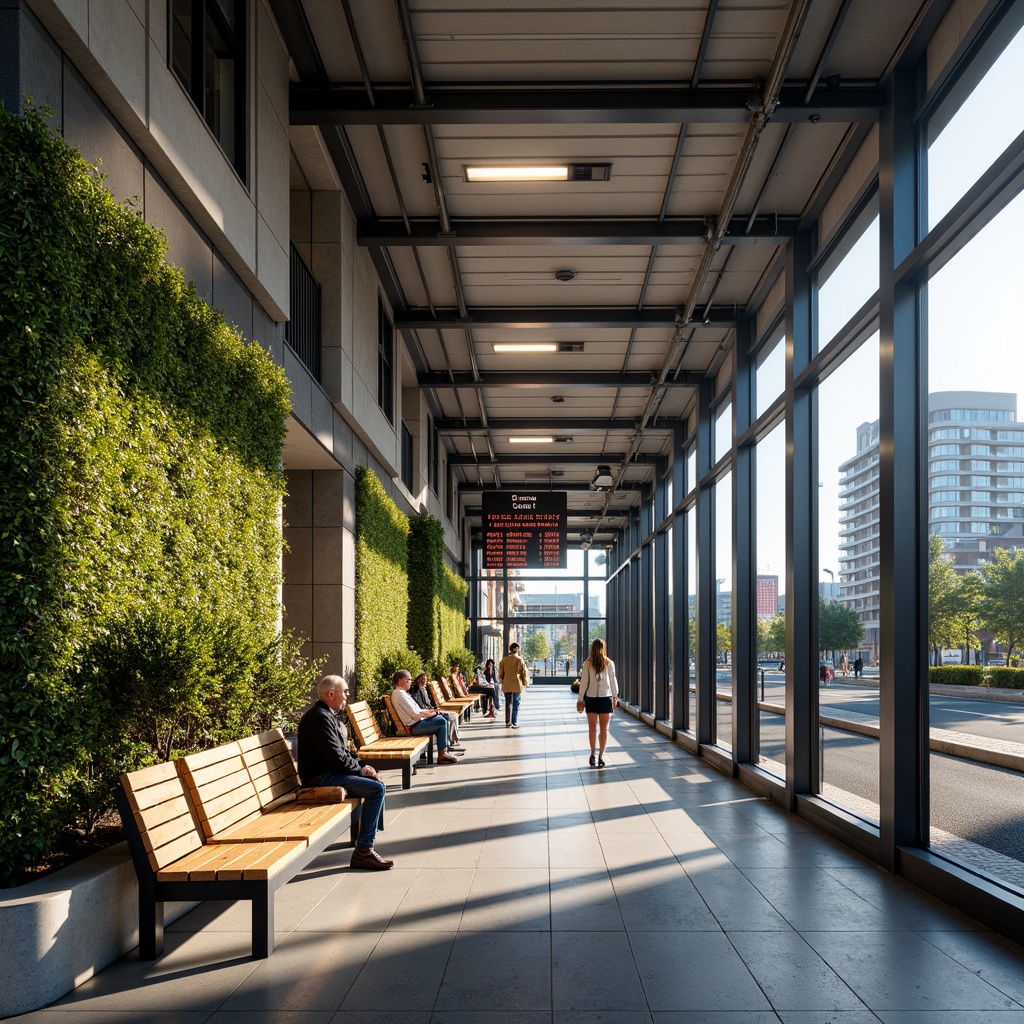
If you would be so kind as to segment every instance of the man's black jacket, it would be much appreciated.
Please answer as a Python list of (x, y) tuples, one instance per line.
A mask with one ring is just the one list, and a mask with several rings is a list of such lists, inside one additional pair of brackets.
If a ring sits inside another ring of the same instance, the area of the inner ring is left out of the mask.
[(320, 699), (304, 713), (298, 728), (298, 773), (303, 784), (308, 786), (325, 773), (359, 775), (364, 763), (349, 749), (347, 732), (339, 715)]

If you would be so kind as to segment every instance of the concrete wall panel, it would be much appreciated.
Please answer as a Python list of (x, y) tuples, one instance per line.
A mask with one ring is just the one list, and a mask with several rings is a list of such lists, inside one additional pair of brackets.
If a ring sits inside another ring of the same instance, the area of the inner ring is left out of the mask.
[(289, 585), (311, 585), (314, 580), (314, 531), (310, 528), (285, 527), (284, 538), (287, 548), (283, 555), (282, 564), (282, 572)]
[(211, 303), (215, 308), (222, 310), (228, 322), (239, 329), (247, 341), (253, 340), (253, 300), (251, 294), (220, 254), (215, 252), (213, 266), (213, 291)]
[(198, 294), (207, 301), (212, 300), (213, 286), (213, 251), (209, 241), (159, 179), (147, 167), (144, 193), (146, 221), (163, 228), (170, 245), (166, 256), (169, 262), (183, 269), (187, 280), (194, 282)]
[(35, 108), (49, 106), (55, 111), (58, 124), (63, 124), (62, 61), (60, 49), (34, 18), (26, 15), (15, 5), (8, 9), (0, 9), (0, 68), (7, 69), (0, 77), (0, 98), (9, 110), (20, 110), (28, 97)]
[(111, 116), (95, 94), (73, 68), (67, 67), (64, 77), (64, 135), (68, 142), (77, 148), (87, 162), (96, 165), (105, 177), (104, 185), (120, 203), (138, 198), (140, 203), (145, 192), (144, 160), (141, 153)]
[(125, 0), (94, 0), (89, 5), (88, 45), (91, 52), (108, 76), (123, 101), (127, 103), (140, 121), (145, 123), (147, 112), (147, 63), (148, 53), (146, 26), (138, 10)]

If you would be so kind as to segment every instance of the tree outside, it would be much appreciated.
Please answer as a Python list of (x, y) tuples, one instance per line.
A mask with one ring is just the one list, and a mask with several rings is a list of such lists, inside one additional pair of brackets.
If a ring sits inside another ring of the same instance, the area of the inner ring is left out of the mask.
[(827, 602), (819, 596), (819, 651), (842, 651), (858, 648), (863, 638), (864, 630), (858, 612), (835, 601)]
[(531, 665), (538, 662), (546, 662), (552, 653), (552, 646), (546, 633), (539, 630), (526, 636), (522, 644), (522, 654), (527, 663)]
[(980, 624), (993, 633), (996, 641), (1007, 648), (1007, 660), (1024, 633), (1024, 550), (1017, 550), (1012, 553), (1004, 549), (996, 549), (991, 560), (984, 568), (985, 579), (981, 587)]
[(943, 648), (977, 649), (982, 645), (974, 632), (981, 624), (980, 616), (982, 595), (985, 582), (979, 573), (971, 572), (961, 575), (956, 573), (952, 557), (946, 553), (942, 540), (936, 533), (929, 537), (929, 599), (928, 642), (933, 654), (934, 663), (939, 664), (938, 652)]

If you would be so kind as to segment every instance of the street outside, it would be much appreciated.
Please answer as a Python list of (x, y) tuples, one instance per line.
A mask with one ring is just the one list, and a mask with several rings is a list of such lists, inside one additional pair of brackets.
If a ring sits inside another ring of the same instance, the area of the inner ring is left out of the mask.
[[(933, 752), (930, 758), (931, 826), (1019, 861), (1024, 860), (1024, 776), (1019, 772)], [(833, 789), (878, 806), (878, 743), (876, 738), (824, 725), (820, 728), (822, 789)], [(929, 699), (930, 727), (1018, 744), (1024, 755), (1024, 704), (934, 693)], [(877, 670), (863, 680), (840, 676), (827, 686), (819, 686), (819, 708), (823, 715), (851, 713), (877, 720), (879, 711)], [(784, 715), (760, 710), (760, 757), (784, 764), (785, 738)], [(783, 672), (764, 671), (764, 703), (782, 708), (785, 703)], [(724, 737), (731, 735), (731, 702), (717, 702), (717, 732)], [(732, 681), (729, 673), (719, 672), (719, 690), (727, 693)], [(761, 676), (757, 674), (757, 698), (762, 701)]]

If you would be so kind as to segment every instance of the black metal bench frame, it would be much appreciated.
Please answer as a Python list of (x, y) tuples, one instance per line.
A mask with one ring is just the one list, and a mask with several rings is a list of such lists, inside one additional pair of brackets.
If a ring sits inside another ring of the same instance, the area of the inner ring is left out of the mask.
[(307, 847), (288, 867), (269, 879), (253, 880), (159, 881), (152, 868), (126, 794), (119, 784), (115, 794), (138, 881), (139, 935), (139, 959), (145, 961), (156, 960), (164, 950), (164, 901), (242, 900), (251, 902), (252, 954), (254, 959), (266, 959), (275, 947), (274, 898), (277, 890), (290, 881), (327, 848), (338, 844), (338, 834), (348, 829), (348, 845), (354, 844), (362, 804), (352, 810), (350, 819), (339, 819), (337, 825)]

